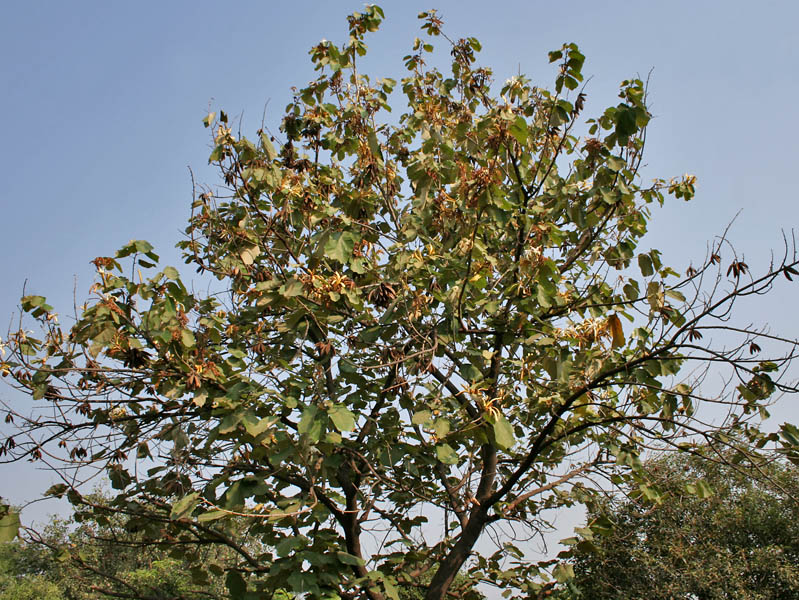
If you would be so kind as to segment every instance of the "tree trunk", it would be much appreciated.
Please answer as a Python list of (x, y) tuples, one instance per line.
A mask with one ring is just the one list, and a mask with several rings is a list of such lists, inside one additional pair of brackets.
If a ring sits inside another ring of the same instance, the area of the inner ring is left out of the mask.
[(472, 509), (467, 525), (463, 530), (460, 537), (455, 545), (440, 565), (434, 576), (423, 600), (443, 600), (453, 580), (469, 556), (485, 525), (487, 513), (481, 505)]

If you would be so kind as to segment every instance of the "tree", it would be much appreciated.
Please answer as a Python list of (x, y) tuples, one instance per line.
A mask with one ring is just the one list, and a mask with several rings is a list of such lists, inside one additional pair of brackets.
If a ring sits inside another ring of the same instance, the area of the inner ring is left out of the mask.
[[(649, 114), (642, 80), (622, 81), (618, 103), (583, 122), (586, 92), (581, 86), (584, 57), (573, 43), (548, 54), (557, 71), (552, 91), (519, 76), (494, 89), (490, 70), (476, 65), (479, 41), (445, 37), (437, 12), (421, 13), (426, 40), (415, 40), (400, 87), (408, 108), (394, 121), (388, 115), (396, 81), (371, 78), (358, 69), (367, 33), (377, 30), (384, 13), (373, 5), (349, 18), (349, 39), (341, 46), (323, 40), (309, 53), (319, 76), (295, 94), (276, 133), (262, 127), (253, 140), (233, 131), (226, 112), (206, 116), (221, 184), (196, 189), (185, 239), (178, 244), (208, 292), (199, 292), (173, 267), (160, 268), (152, 245), (139, 240), (95, 261), (98, 279), (70, 329), (61, 326), (43, 295), (26, 295), (21, 308), (43, 328), (41, 337), (23, 329), (9, 333), (3, 371), (41, 410), (8, 405), (8, 418), (19, 427), (2, 445), (7, 459), (61, 460), (64, 483), (49, 491), (82, 503), (73, 467), (105, 469), (119, 494), (108, 507), (131, 519), (142, 538), (184, 549), (192, 561), (191, 545), (227, 544), (240, 559), (225, 575), (233, 598), (261, 598), (283, 588), (314, 598), (397, 598), (397, 588), (432, 573), (425, 599), (476, 598), (476, 590), (452, 588), (458, 572), (519, 597), (536, 597), (548, 576), (568, 580), (569, 564), (530, 561), (515, 542), (540, 532), (548, 511), (593, 499), (602, 483), (633, 483), (645, 499), (660, 497), (637, 459), (646, 448), (741, 445), (733, 440), (792, 451), (799, 432), (786, 424), (780, 436), (760, 432), (756, 421), (776, 394), (797, 391), (783, 379), (795, 341), (733, 322), (736, 300), (766, 293), (778, 278), (799, 275), (794, 247), (786, 240), (784, 256), (755, 274), (723, 236), (683, 276), (663, 263), (659, 249), (638, 249), (654, 208), (670, 196), (687, 200), (694, 196), (694, 176), (643, 184), (639, 175)], [(428, 66), (435, 38), (443, 38), (452, 58), (450, 74)], [(243, 514), (249, 519), (244, 539), (256, 539), (263, 548), (252, 553), (226, 528)], [(699, 385), (710, 368), (729, 377), (722, 389)], [(496, 552), (476, 545), (488, 530), (495, 531)], [(705, 415), (705, 408), (722, 406), (725, 413)]]
[(16, 541), (0, 543), (0, 599), (5, 600), (63, 600), (64, 598), (57, 584), (47, 575), (52, 562), (44, 559), (39, 548)]
[[(222, 546), (200, 548), (201, 559), (206, 566), (202, 587), (192, 580), (191, 565), (169, 555), (170, 546), (144, 542), (120, 514), (102, 509), (103, 495), (94, 494), (85, 498), (85, 504), (67, 520), (53, 516), (41, 532), (26, 529), (25, 540), (0, 543), (0, 598), (7, 600), (28, 598), (54, 600), (88, 600), (98, 598), (131, 598), (157, 600), (188, 600), (228, 598), (221, 565), (235, 564), (232, 550)], [(217, 574), (206, 572), (210, 565)]]
[[(642, 506), (638, 501), (623, 499), (600, 503), (591, 511), (590, 518), (608, 525), (605, 535), (596, 536), (593, 541), (597, 549), (579, 554), (574, 563), (577, 586), (586, 598), (601, 600), (695, 598), (701, 600), (755, 600), (796, 598), (799, 594), (799, 474), (793, 465), (780, 463), (758, 465), (764, 476), (755, 479), (745, 470), (688, 455), (679, 455), (647, 463), (645, 467), (650, 477), (659, 483), (664, 495), (663, 503), (655, 506)], [(698, 497), (694, 492), (699, 481), (713, 493), (707, 497)]]

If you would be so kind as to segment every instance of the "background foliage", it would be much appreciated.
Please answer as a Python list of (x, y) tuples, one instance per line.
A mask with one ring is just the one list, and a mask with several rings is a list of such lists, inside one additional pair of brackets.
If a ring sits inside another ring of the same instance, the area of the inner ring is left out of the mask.
[[(596, 550), (579, 554), (574, 563), (577, 585), (585, 598), (621, 600), (643, 598), (661, 599), (682, 598), (745, 600), (795, 598), (799, 593), (799, 503), (799, 479), (796, 466), (784, 463), (758, 464), (762, 476), (754, 477), (739, 465), (732, 467), (702, 458), (680, 455), (646, 463), (647, 470), (659, 484), (664, 494), (663, 504), (647, 506), (635, 501), (622, 499), (598, 504), (590, 513), (589, 518), (609, 526), (604, 535), (594, 537)], [(693, 493), (696, 480), (708, 488), (708, 497), (699, 497)]]
[[(208, 546), (200, 550), (199, 558), (206, 566), (202, 573), (203, 582), (192, 581), (191, 564), (169, 556), (169, 547), (143, 542), (128, 523), (118, 515), (103, 511), (94, 511), (83, 508), (68, 521), (54, 516), (41, 532), (28, 531), (25, 541), (17, 540), (0, 544), (0, 597), (4, 600), (88, 600), (98, 598), (133, 598), (159, 600), (228, 598), (220, 565), (231, 562), (223, 547)], [(86, 502), (102, 501), (103, 496), (92, 496)]]

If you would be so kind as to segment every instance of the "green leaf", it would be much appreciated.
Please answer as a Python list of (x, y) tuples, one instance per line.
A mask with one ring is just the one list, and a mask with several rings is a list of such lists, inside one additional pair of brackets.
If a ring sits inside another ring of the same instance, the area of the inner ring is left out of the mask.
[(278, 155), (268, 135), (264, 133), (261, 133), (260, 138), (261, 144), (264, 151), (269, 161), (273, 161)]
[(216, 117), (216, 113), (214, 112), (210, 112), (204, 117), (202, 121), (204, 126), (207, 128), (211, 126), (211, 125), (214, 121)]
[(360, 558), (351, 554), (341, 551), (337, 551), (336, 554), (337, 557), (340, 562), (347, 565), (358, 566), (362, 566), (366, 563)]
[(240, 511), (244, 504), (245, 496), (245, 480), (238, 480), (231, 485), (225, 492), (224, 496), (225, 500), (224, 504), (226, 509), (231, 510)]
[(789, 445), (799, 449), (799, 428), (789, 423), (783, 423), (780, 428), (780, 435)]
[(654, 274), (651, 258), (646, 254), (640, 254), (638, 257), (638, 261), (639, 267), (641, 272), (644, 277), (648, 277)]
[(552, 296), (549, 294), (547, 289), (542, 285), (537, 285), (537, 299), (540, 305), (544, 308), (549, 308), (552, 304)]
[(651, 486), (644, 483), (640, 483), (639, 486), (639, 490), (644, 498), (648, 501), (659, 504), (662, 502), (662, 497), (659, 491), (655, 488)]
[(500, 415), (493, 419), (493, 432), (497, 447), (502, 450), (508, 450), (516, 444), (513, 428), (504, 415)]
[(562, 562), (555, 566), (552, 573), (556, 580), (561, 583), (565, 583), (569, 581), (575, 577), (574, 569), (572, 565), (568, 563)]
[(230, 594), (231, 600), (245, 600), (247, 588), (247, 584), (245, 580), (239, 572), (231, 570), (227, 574), (225, 582)]
[(33, 400), (39, 400), (43, 398), (47, 392), (48, 388), (48, 384), (46, 382), (35, 386), (31, 395)]
[(321, 436), (323, 423), (319, 417), (318, 419), (318, 407), (314, 405), (309, 405), (304, 410), (298, 426), (298, 433), (301, 435), (306, 435), (314, 442), (318, 442)]
[(352, 255), (357, 239), (354, 234), (347, 232), (337, 232), (330, 235), (327, 240), (324, 247), (324, 253), (326, 257), (337, 261), (343, 264), (347, 264)]
[(42, 308), (45, 310), (52, 310), (52, 307), (46, 304), (46, 298), (42, 296), (36, 295), (29, 295), (21, 298), (21, 303), (23, 310), (27, 311), (31, 311), (36, 308)]
[(510, 128), (510, 132), (520, 145), (524, 146), (527, 140), (529, 132), (528, 130), (527, 123), (523, 116), (517, 116)]
[(696, 487), (697, 495), (701, 498), (709, 498), (713, 495), (713, 491), (706, 481), (702, 479), (696, 482)]
[(665, 289), (665, 295), (671, 298), (680, 302), (685, 302), (686, 300), (685, 296), (681, 292), (671, 289)]
[(170, 515), (170, 518), (174, 520), (178, 520), (189, 515), (199, 503), (199, 492), (193, 492), (183, 497), (173, 505)]
[(183, 345), (187, 348), (193, 348), (196, 344), (196, 340), (194, 335), (191, 331), (187, 329), (183, 329), (181, 332), (181, 340)]
[(173, 280), (179, 280), (179, 272), (173, 266), (168, 266), (164, 268), (163, 274), (166, 278)]
[(335, 405), (328, 409), (328, 415), (336, 428), (341, 432), (351, 431), (355, 428), (356, 418), (354, 414), (348, 409), (342, 405)]
[(66, 493), (68, 489), (68, 485), (61, 483), (63, 484), (56, 484), (50, 487), (44, 494), (46, 496), (52, 496), (60, 498)]
[(285, 537), (274, 546), (278, 556), (282, 558), (288, 556), (292, 553), (304, 548), (308, 545), (308, 538), (300, 535), (298, 536)]
[(153, 251), (153, 247), (148, 241), (144, 240), (135, 240), (132, 242), (137, 252), (142, 253), (148, 255)]
[(685, 488), (688, 493), (697, 496), (698, 498), (705, 499), (713, 496), (713, 492), (709, 485), (703, 480), (699, 480), (692, 484), (686, 484)]
[(318, 407), (315, 405), (308, 405), (304, 410), (301, 417), (300, 421), (298, 425), (298, 433), (302, 434), (306, 434), (309, 430), (314, 419), (318, 411)]
[(451, 427), (449, 420), (445, 419), (437, 419), (434, 424), (434, 428), (435, 434), (437, 438), (442, 439), (447, 436), (450, 431)]
[(378, 340), (380, 336), (383, 331), (383, 328), (379, 326), (374, 326), (363, 330), (359, 333), (358, 337), (360, 341), (367, 344), (371, 344)]
[(289, 298), (301, 295), (304, 289), (304, 284), (299, 280), (295, 278), (292, 278), (287, 280), (285, 284), (281, 287), (279, 291), (285, 298)]
[(439, 461), (445, 464), (450, 465), (454, 465), (458, 463), (458, 456), (452, 447), (448, 444), (444, 443), (436, 446), (436, 455)]
[(579, 84), (579, 82), (577, 78), (570, 76), (568, 76), (564, 78), (564, 82), (566, 86), (569, 90), (573, 90), (577, 88)]
[(620, 138), (625, 139), (636, 132), (638, 128), (636, 122), (636, 113), (634, 108), (624, 105), (620, 105), (616, 114), (616, 133)]
[(388, 577), (383, 577), (383, 585), (387, 596), (392, 600), (399, 600), (401, 599), (398, 588), (394, 584)]
[(611, 156), (606, 161), (609, 168), (614, 171), (620, 171), (625, 168), (627, 164), (625, 160), (619, 157), (615, 156)]
[(431, 420), (432, 415), (431, 411), (427, 410), (418, 411), (414, 413), (412, 419), (412, 423), (416, 425), (421, 425)]
[(371, 152), (378, 160), (382, 162), (383, 156), (378, 139), (376, 134), (373, 130), (369, 132), (368, 139), (369, 144)]
[(217, 145), (212, 151), (208, 158), (209, 163), (221, 161), (224, 156), (224, 150), (223, 146)]
[(20, 525), (19, 513), (6, 508), (6, 512), (0, 519), (0, 542), (10, 542), (18, 536)]
[(144, 240), (133, 240), (117, 251), (115, 258), (123, 258), (138, 253), (144, 254), (153, 260), (157, 260), (157, 256), (153, 251), (153, 246), (148, 242)]
[(196, 517), (199, 522), (208, 522), (217, 520), (225, 517), (229, 515), (228, 511), (218, 510), (204, 512)]
[(240, 411), (236, 411), (228, 414), (222, 419), (218, 427), (218, 433), (224, 435), (232, 432), (236, 430), (242, 418), (242, 415)]
[(243, 419), (242, 422), (247, 433), (253, 437), (257, 437), (261, 434), (269, 429), (278, 421), (278, 417), (272, 417), (266, 418), (259, 419), (255, 418), (251, 419)]

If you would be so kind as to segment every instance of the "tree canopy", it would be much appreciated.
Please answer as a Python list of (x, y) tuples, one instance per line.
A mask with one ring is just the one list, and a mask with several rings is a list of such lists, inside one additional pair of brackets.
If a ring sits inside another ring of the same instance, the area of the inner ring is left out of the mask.
[[(646, 471), (658, 484), (664, 496), (663, 502), (652, 507), (623, 497), (599, 503), (590, 510), (589, 520), (606, 526), (604, 533), (593, 538), (594, 547), (578, 554), (574, 564), (577, 587), (585, 598), (602, 600), (695, 598), (699, 600), (756, 600), (796, 598), (799, 592), (799, 476), (795, 465), (781, 463), (756, 464), (759, 477), (753, 477), (744, 463), (719, 462), (689, 455), (678, 455), (646, 463)], [(700, 497), (693, 493), (697, 480), (709, 489), (709, 495)]]
[[(449, 39), (436, 11), (420, 14), (424, 37), (414, 40), (401, 80), (370, 77), (359, 68), (367, 33), (377, 31), (384, 11), (374, 5), (349, 17), (349, 38), (341, 45), (323, 40), (309, 52), (319, 76), (295, 93), (276, 132), (264, 126), (250, 138), (236, 131), (224, 110), (205, 117), (214, 144), (209, 161), (219, 169), (219, 183), (196, 188), (185, 238), (178, 243), (196, 279), (160, 262), (150, 243), (133, 240), (113, 255), (96, 257), (97, 280), (68, 328), (42, 295), (25, 295), (20, 304), (30, 322), (7, 336), (2, 371), (30, 400), (6, 404), (7, 421), (16, 426), (0, 447), (5, 460), (46, 460), (64, 479), (47, 492), (86, 505), (79, 484), (99, 471), (107, 473), (117, 494), (106, 507), (119, 513), (140, 538), (168, 546), (198, 567), (191, 574), (202, 581), (204, 545), (222, 544), (236, 552), (236, 565), (223, 567), (232, 598), (268, 598), (281, 589), (313, 598), (397, 599), (400, 586), (422, 586), (425, 599), (477, 598), (476, 583), (500, 587), (508, 597), (529, 598), (545, 591), (549, 578), (567, 582), (572, 576), (569, 562), (531, 560), (525, 544), (545, 527), (548, 511), (592, 500), (604, 485), (632, 485), (641, 498), (656, 503), (662, 496), (638, 458), (649, 449), (753, 445), (795, 453), (799, 431), (787, 424), (778, 433), (762, 433), (757, 423), (774, 397), (796, 389), (784, 379), (796, 342), (735, 321), (735, 302), (769, 292), (776, 278), (799, 276), (794, 246), (787, 239), (782, 256), (759, 270), (749, 266), (723, 235), (684, 272), (667, 266), (660, 250), (639, 247), (655, 208), (669, 199), (690, 200), (696, 189), (693, 175), (644, 183), (639, 175), (649, 120), (645, 83), (636, 77), (622, 82), (616, 102), (594, 117), (585, 119), (584, 57), (573, 42), (549, 54), (555, 84), (549, 90), (520, 75), (495, 85), (491, 70), (476, 63), (481, 46), (475, 38)], [(434, 68), (434, 40), (449, 52), (450, 70)], [(725, 384), (701, 386), (707, 371), (724, 374)]]
[[(207, 545), (200, 550), (203, 567), (185, 561), (181, 555), (172, 556), (172, 545), (155, 543), (142, 537), (122, 513), (101, 508), (110, 499), (104, 494), (95, 493), (85, 497), (85, 503), (76, 509), (69, 519), (53, 516), (41, 530), (25, 529), (24, 539), (0, 543), (0, 599), (5, 600), (90, 600), (98, 598), (134, 598), (142, 600), (219, 600), (229, 597), (225, 584), (223, 566), (236, 566), (236, 553), (224, 545)], [(274, 600), (291, 600), (290, 595), (274, 595)]]
[(156, 545), (138, 543), (130, 533), (108, 524), (86, 523), (70, 532), (68, 522), (53, 518), (42, 532), (33, 533), (31, 539), (0, 543), (0, 597), (4, 600), (88, 600), (98, 598), (125, 597), (156, 600), (227, 598), (224, 580), (218, 577), (202, 586), (192, 582), (188, 566), (169, 556), (167, 551)]

